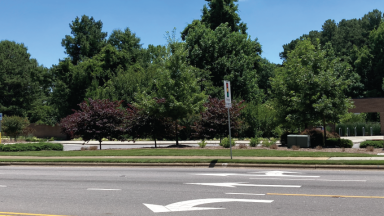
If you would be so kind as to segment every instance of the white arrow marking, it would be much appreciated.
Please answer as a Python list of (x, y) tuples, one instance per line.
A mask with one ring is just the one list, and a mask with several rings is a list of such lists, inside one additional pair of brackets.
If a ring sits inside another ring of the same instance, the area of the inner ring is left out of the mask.
[(248, 182), (238, 182), (236, 183), (185, 183), (188, 184), (198, 185), (211, 186), (228, 187), (244, 186), (253, 187), (280, 187), (299, 188), (302, 186), (298, 185), (272, 185), (254, 184), (243, 184)]
[(89, 188), (86, 190), (92, 190), (107, 191), (118, 191), (122, 189), (108, 189), (94, 188)]
[(255, 202), (264, 203), (271, 203), (274, 201), (272, 200), (264, 200), (244, 199), (240, 199), (220, 198), (214, 198), (210, 199), (201, 199), (184, 201), (171, 204), (164, 206), (160, 205), (148, 204), (143, 203), (143, 204), (155, 213), (164, 212), (170, 212), (185, 211), (206, 210), (225, 209), (223, 208), (201, 207), (194, 207), (194, 206), (211, 203), (230, 202), (250, 202), (257, 203)]

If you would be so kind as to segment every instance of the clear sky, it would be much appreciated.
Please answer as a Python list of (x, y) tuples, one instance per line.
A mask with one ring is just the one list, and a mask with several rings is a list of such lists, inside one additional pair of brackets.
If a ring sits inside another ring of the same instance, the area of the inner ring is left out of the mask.
[[(66, 57), (61, 41), (65, 36), (70, 34), (69, 23), (78, 16), (87, 15), (103, 22), (103, 30), (109, 34), (115, 29), (123, 29), (127, 27), (139, 37), (145, 48), (148, 44), (165, 45), (164, 33), (176, 27), (178, 32), (182, 31), (186, 25), (194, 19), (200, 18), (205, 0), (63, 0), (0, 0), (0, 40), (10, 40), (25, 44), (28, 48), (30, 54), (41, 64), (48, 67)], [(281, 63), (278, 53), (282, 51), (282, 45), (287, 43), (312, 30), (319, 30), (326, 19), (333, 19), (337, 22), (343, 19), (361, 18), (365, 14), (374, 9), (384, 12), (384, 0), (270, 0), (240, 0), (238, 4), (242, 21), (248, 24), (248, 33), (252, 39), (258, 38), (263, 50), (262, 56), (275, 63)]]

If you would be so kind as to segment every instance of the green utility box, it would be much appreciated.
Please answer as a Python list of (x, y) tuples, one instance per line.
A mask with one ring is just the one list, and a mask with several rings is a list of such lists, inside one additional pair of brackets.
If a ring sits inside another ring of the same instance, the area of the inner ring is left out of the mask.
[(310, 146), (310, 136), (308, 135), (288, 135), (287, 138), (287, 147), (290, 148), (294, 145), (303, 148), (309, 148)]

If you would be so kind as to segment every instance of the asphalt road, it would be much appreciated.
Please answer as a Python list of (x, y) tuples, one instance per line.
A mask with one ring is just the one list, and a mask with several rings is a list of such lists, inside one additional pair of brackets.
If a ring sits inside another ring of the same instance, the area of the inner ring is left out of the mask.
[(129, 215), (232, 215), (264, 215), (268, 216), (279, 215), (311, 216), (338, 215), (382, 215), (384, 208), (384, 171), (292, 170), (207, 168), (192, 168), (98, 167), (41, 167), (19, 166), (0, 166), (0, 215), (114, 215), (118, 216)]

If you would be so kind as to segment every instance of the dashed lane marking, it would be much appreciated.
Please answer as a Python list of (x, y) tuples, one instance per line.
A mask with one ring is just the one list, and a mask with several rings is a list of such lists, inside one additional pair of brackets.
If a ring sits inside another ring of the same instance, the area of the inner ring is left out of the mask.
[(249, 179), (264, 180), (286, 180), (303, 181), (323, 181), (340, 182), (365, 182), (368, 180), (337, 180), (321, 179), (291, 179), (275, 178), (251, 178)]
[(86, 190), (90, 190), (103, 191), (119, 191), (122, 189), (109, 189), (95, 188), (89, 188)]
[(28, 216), (66, 216), (64, 215), (58, 215), (46, 214), (42, 214), (28, 213), (24, 213), (8, 212), (0, 212), (0, 216), (12, 216), (17, 215), (21, 216), (19, 215)]
[(296, 196), (313, 197), (323, 197), (340, 198), (369, 198), (380, 199), (384, 199), (384, 196), (355, 196), (337, 195), (325, 195), (307, 194), (291, 194), (273, 193), (267, 193), (267, 195), (271, 195), (288, 196)]

